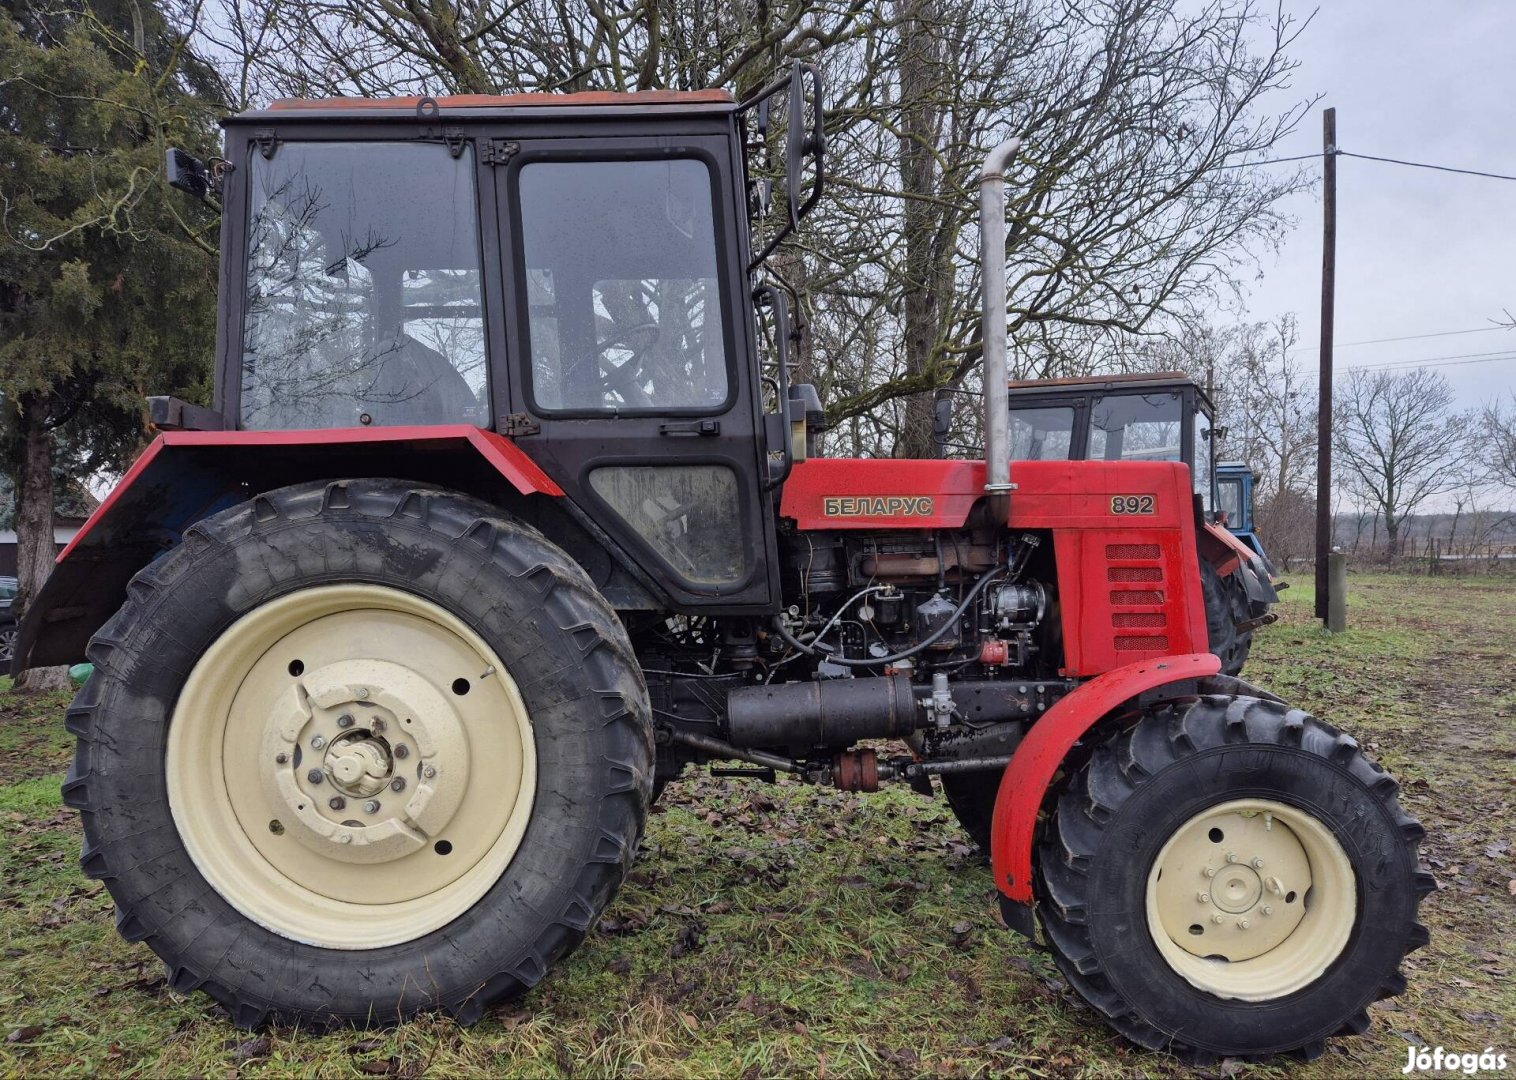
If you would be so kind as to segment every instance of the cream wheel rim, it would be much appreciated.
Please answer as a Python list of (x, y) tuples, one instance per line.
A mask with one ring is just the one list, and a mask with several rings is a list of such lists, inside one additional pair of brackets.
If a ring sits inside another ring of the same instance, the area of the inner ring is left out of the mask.
[(1357, 918), (1357, 892), (1352, 866), (1340, 842), (1318, 818), (1298, 808), (1271, 800), (1241, 799), (1214, 806), (1187, 820), (1167, 841), (1150, 870), (1146, 890), (1146, 912), (1150, 934), (1166, 962), (1193, 986), (1220, 997), (1248, 1001), (1272, 1000), (1293, 993), (1319, 978), (1346, 947)]
[(451, 922), (475, 904), (502, 875), (519, 846), (531, 815), (536, 783), (535, 747), (527, 709), (505, 666), (482, 638), (444, 608), (410, 593), (376, 585), (342, 584), (300, 590), (261, 605), (228, 628), (195, 663), (170, 721), (165, 763), (170, 810), (185, 847), (202, 875), (228, 903), (252, 920), (283, 937), (330, 949), (370, 949), (414, 940)]

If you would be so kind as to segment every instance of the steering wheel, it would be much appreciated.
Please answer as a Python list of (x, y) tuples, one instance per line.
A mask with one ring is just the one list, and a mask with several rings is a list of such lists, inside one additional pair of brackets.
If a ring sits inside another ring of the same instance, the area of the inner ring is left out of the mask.
[[(598, 345), (598, 358), (602, 378), (606, 386), (621, 396), (625, 402), (642, 407), (651, 407), (655, 404), (639, 383), (637, 378), (642, 374), (644, 354), (659, 341), (661, 331), (658, 323), (649, 321), (631, 326)], [(611, 363), (605, 354), (612, 349), (624, 349), (632, 355), (619, 365)]]

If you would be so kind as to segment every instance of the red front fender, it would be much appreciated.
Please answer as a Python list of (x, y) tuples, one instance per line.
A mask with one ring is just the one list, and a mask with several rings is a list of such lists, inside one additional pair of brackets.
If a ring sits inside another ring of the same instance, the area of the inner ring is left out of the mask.
[(1129, 699), (1169, 683), (1215, 675), (1220, 671), (1221, 661), (1211, 653), (1192, 653), (1133, 663), (1108, 671), (1083, 683), (1052, 706), (1032, 727), (1018, 747), (1001, 780), (993, 815), (991, 850), (994, 879), (1001, 892), (1011, 900), (1024, 904), (1032, 902), (1033, 850), (1037, 821), (1049, 787), (1072, 747), (1099, 721)]
[(562, 489), (510, 440), (490, 431), (462, 425), (286, 431), (172, 431), (161, 434), (144, 452), (58, 558), (58, 565), (25, 612), (13, 668), (72, 663), (82, 658), (89, 639), (123, 603), (128, 582), (137, 571), (178, 542), (186, 529), (201, 519), (262, 492), (295, 483), (352, 476), (391, 476), (476, 492), (495, 490), (531, 495), (562, 496)]

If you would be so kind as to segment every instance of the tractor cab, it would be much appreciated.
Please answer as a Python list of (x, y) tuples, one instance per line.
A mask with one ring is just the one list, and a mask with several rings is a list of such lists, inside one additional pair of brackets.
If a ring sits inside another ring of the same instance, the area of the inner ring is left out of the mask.
[(1041, 380), (1014, 381), (1009, 384), (1011, 458), (1017, 460), (1181, 461), (1190, 468), (1195, 491), (1201, 496), (1209, 518), (1215, 511), (1214, 439), (1214, 406), (1206, 392), (1181, 372), (1164, 372)]
[[(801, 65), (743, 103), (722, 91), (365, 100), (287, 100), (227, 119), (226, 160), (213, 170), (183, 154), (169, 157), (175, 185), (221, 196), (223, 289), (215, 395), (208, 426), (255, 432), (355, 429), (376, 435), (463, 426), (507, 438), (567, 496), (583, 546), (613, 547), (633, 571), (614, 589), (622, 606), (769, 611), (779, 600), (772, 490), (793, 463), (791, 392), (786, 379), (783, 297), (760, 283), (763, 258), (820, 194), (821, 137), (798, 124), (770, 141), (770, 106), (788, 92), (788, 118), (820, 113), (815, 72)], [(786, 145), (776, 195), (768, 141)], [(775, 339), (764, 379), (759, 337)]]
[(1257, 532), (1254, 510), (1254, 492), (1257, 476), (1249, 465), (1243, 462), (1219, 462), (1216, 466), (1216, 520), (1256, 553), (1272, 575), (1275, 570), (1263, 547)]

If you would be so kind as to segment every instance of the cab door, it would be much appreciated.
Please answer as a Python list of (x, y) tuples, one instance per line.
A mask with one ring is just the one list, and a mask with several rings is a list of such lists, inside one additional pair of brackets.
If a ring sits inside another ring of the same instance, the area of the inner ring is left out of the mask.
[(760, 480), (765, 475), (751, 325), (733, 207), (737, 205), (727, 138), (695, 136), (678, 139), (522, 139), (511, 143), (506, 164), (492, 169), (502, 242), (512, 419), (505, 429), (667, 594), (676, 609), (713, 613), (768, 611), (778, 595), (772, 503)]

